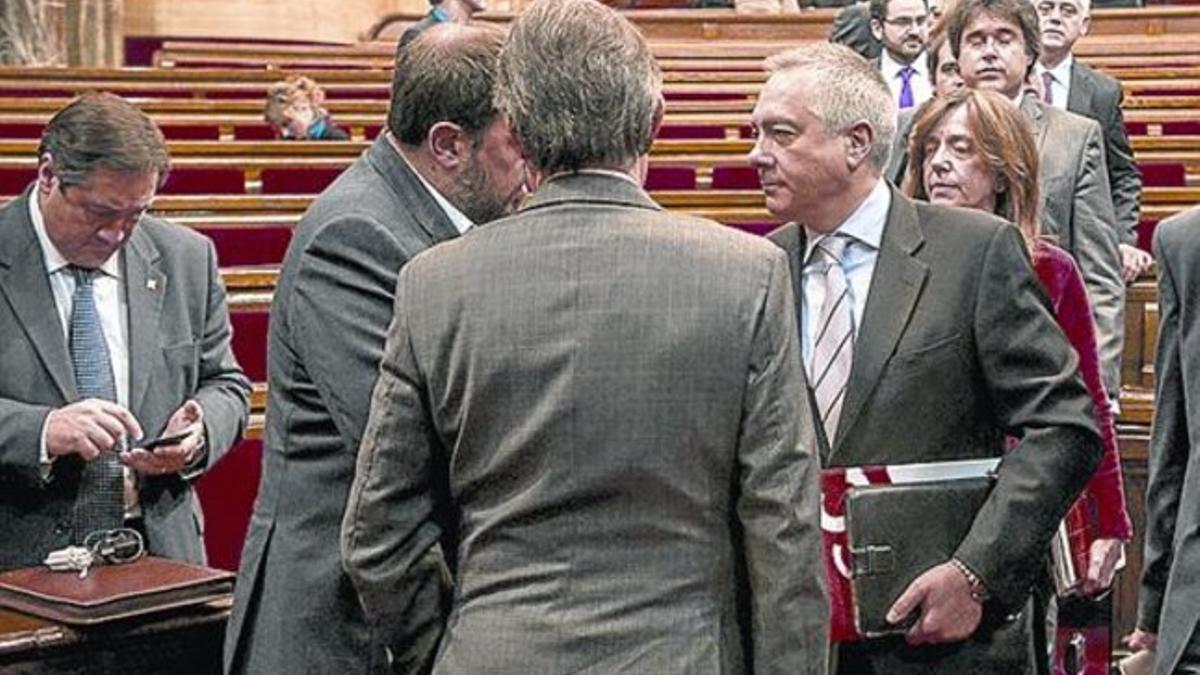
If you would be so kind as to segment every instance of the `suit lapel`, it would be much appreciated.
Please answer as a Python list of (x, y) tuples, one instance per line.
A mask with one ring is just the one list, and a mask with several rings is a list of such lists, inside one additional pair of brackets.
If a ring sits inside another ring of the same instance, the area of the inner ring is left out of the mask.
[(1048, 126), (1046, 116), (1041, 103), (1032, 96), (1025, 96), (1021, 102), (1020, 109), (1030, 122), (1037, 141), (1037, 146), (1039, 157), (1045, 157), (1044, 146)]
[(860, 329), (855, 342), (853, 364), (841, 416), (830, 455), (836, 455), (844, 439), (868, 400), (907, 326), (923, 289), (928, 272), (927, 265), (914, 257), (924, 241), (914, 204), (892, 188), (892, 199)]
[(0, 292), (6, 297), (63, 401), (73, 401), (78, 398), (65, 337), (47, 275), (44, 258), (28, 212), (28, 189), (25, 194), (13, 201), (5, 211), (6, 217), (0, 225)]
[(134, 233), (123, 254), (124, 269), (123, 273), (128, 306), (129, 322), (128, 338), (130, 365), (129, 409), (133, 411), (139, 411), (148, 385), (150, 373), (159, 347), (159, 331), (160, 313), (168, 279), (159, 267), (159, 251), (147, 233), (139, 228)]
[(1072, 63), (1068, 98), (1067, 109), (1080, 115), (1091, 116), (1093, 91), (1092, 81), (1078, 61)]

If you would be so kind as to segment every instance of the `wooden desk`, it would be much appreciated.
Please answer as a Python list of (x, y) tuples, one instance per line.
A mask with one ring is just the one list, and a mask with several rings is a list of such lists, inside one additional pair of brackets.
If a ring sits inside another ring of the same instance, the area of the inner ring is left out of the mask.
[(0, 671), (6, 675), (47, 675), (87, 673), (94, 675), (159, 675), (166, 672), (175, 675), (220, 675), (224, 631), (232, 603), (231, 597), (194, 607), (87, 628), (75, 628), (0, 608)]

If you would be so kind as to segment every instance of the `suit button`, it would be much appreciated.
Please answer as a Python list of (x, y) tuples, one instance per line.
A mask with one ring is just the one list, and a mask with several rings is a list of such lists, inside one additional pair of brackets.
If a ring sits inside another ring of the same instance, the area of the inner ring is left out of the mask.
[(61, 536), (65, 535), (69, 533), (71, 528), (65, 523), (60, 522), (55, 525), (54, 530), (54, 534)]

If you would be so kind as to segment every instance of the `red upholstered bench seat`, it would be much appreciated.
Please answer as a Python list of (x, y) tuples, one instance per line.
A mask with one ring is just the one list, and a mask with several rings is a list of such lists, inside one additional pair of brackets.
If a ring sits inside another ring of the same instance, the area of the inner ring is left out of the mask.
[(219, 266), (232, 266), (281, 264), (292, 236), (293, 229), (290, 225), (260, 224), (232, 227), (196, 227), (197, 230), (212, 239), (216, 248)]
[(278, 169), (265, 169), (261, 172), (262, 194), (316, 194), (321, 192), (343, 172), (344, 168), (280, 168)]
[(1186, 185), (1186, 174), (1185, 165), (1178, 163), (1137, 163), (1145, 187), (1182, 187)]
[(37, 171), (33, 168), (0, 168), (0, 198), (7, 202), (6, 198), (16, 196), (22, 193), (27, 186), (36, 179)]
[(717, 166), (712, 169), (712, 190), (756, 190), (762, 188), (756, 168), (748, 166)]
[(696, 190), (696, 173), (694, 168), (688, 167), (671, 167), (651, 166), (646, 173), (645, 187), (647, 191), (664, 190)]
[(259, 487), (261, 471), (262, 443), (261, 439), (244, 439), (228, 451), (220, 461), (197, 482), (197, 490), (204, 516), (204, 540), (209, 565), (234, 572), (238, 568), (251, 514)]
[(227, 194), (243, 194), (245, 190), (245, 174), (241, 168), (223, 169), (178, 167), (171, 170), (163, 187), (159, 190), (159, 194), (173, 195), (184, 194), (214, 195)]
[(232, 346), (235, 355), (249, 379), (256, 382), (265, 381), (267, 369), (267, 340), (269, 321), (269, 310), (264, 308), (241, 309), (235, 306), (231, 308), (230, 317), (233, 331)]

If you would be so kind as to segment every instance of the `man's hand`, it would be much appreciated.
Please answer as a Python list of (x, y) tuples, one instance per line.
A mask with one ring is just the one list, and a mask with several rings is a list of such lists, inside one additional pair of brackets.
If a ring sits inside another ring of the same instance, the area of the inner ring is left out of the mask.
[(47, 454), (51, 457), (76, 454), (86, 461), (94, 460), (101, 452), (112, 450), (124, 438), (140, 438), (143, 433), (139, 424), (130, 411), (114, 402), (101, 399), (85, 399), (54, 410), (47, 416), (45, 424), (45, 440)]
[(1126, 244), (1119, 244), (1122, 266), (1122, 277), (1126, 283), (1131, 282), (1151, 267), (1153, 260), (1151, 254), (1136, 247)]
[(204, 444), (203, 410), (195, 400), (189, 400), (172, 415), (161, 435), (167, 436), (187, 434), (178, 444), (158, 447), (152, 450), (133, 449), (121, 454), (121, 461), (140, 474), (151, 476), (178, 473), (194, 461)]
[(1093, 542), (1089, 552), (1089, 565), (1083, 583), (1082, 590), (1087, 595), (1096, 595), (1110, 588), (1114, 579), (1117, 565), (1123, 557), (1124, 545), (1122, 541), (1117, 539), (1100, 539)]
[(915, 609), (920, 608), (920, 616), (906, 635), (907, 644), (914, 646), (929, 643), (959, 642), (970, 636), (978, 626), (982, 617), (982, 604), (972, 596), (971, 587), (963, 573), (949, 561), (929, 569), (911, 583), (890, 609), (886, 618), (891, 623), (899, 623)]
[(1134, 653), (1149, 650), (1156, 650), (1157, 646), (1157, 638), (1156, 634), (1145, 631), (1140, 628), (1136, 628), (1133, 633), (1125, 637), (1123, 641)]

